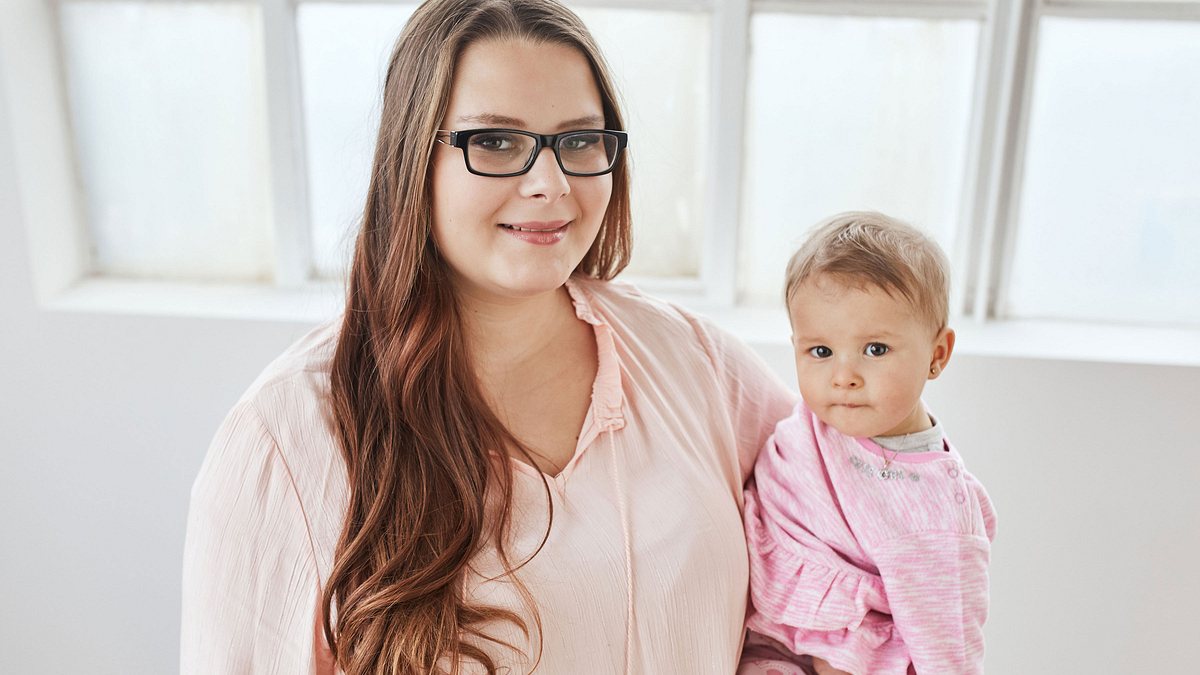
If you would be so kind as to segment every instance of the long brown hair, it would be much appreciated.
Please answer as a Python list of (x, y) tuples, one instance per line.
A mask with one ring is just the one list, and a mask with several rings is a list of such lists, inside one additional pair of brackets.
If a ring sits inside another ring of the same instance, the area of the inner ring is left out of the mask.
[[(448, 106), (456, 61), (467, 45), (487, 39), (520, 39), (573, 46), (589, 60), (599, 90), (607, 129), (624, 129), (616, 94), (597, 46), (578, 17), (554, 0), (429, 0), (415, 12), (396, 42), (387, 72), (380, 127), (365, 210), (349, 274), (347, 306), (332, 365), (331, 382), (332, 411), (348, 474), (349, 506), (322, 601), (322, 625), (338, 666), (351, 675), (425, 674), (445, 663), (454, 673), (464, 660), (474, 660), (495, 674), (496, 663), (478, 644), (478, 639), (501, 642), (483, 633), (482, 624), (496, 619), (514, 622), (528, 637), (530, 627), (515, 611), (469, 604), (462, 593), (470, 560), (490, 542), (510, 574), (515, 571), (502, 543), (511, 518), (511, 449), (529, 454), (488, 408), (474, 374), (455, 297), (431, 234), (431, 157), (434, 137)], [(624, 155), (613, 173), (612, 195), (597, 238), (574, 273), (608, 280), (627, 264), (630, 250), (629, 176)], [(540, 631), (536, 609), (525, 591), (526, 604)]]

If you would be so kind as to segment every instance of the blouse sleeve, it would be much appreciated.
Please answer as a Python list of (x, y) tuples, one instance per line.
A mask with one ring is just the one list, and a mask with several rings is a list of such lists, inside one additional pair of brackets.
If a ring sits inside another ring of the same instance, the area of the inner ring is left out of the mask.
[(732, 418), (738, 454), (742, 484), (749, 478), (759, 452), (773, 431), (776, 423), (789, 415), (799, 399), (798, 395), (787, 388), (761, 357), (740, 340), (707, 321), (690, 317), (712, 360)]
[(333, 669), (318, 621), (320, 586), (309, 530), (288, 463), (251, 402), (242, 402), (228, 415), (212, 444), (192, 489), (184, 556), (180, 672), (184, 674), (265, 673), (333, 674)]

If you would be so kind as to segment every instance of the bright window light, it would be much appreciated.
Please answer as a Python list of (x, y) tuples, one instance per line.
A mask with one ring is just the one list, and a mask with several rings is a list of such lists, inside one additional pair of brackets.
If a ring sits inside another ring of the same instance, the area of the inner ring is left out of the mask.
[(1005, 315), (1019, 317), (1200, 324), (1200, 124), (1200, 24), (1185, 22), (1142, 22), (1048, 18), (1042, 23), (1012, 274)]
[(950, 252), (960, 207), (980, 25), (976, 21), (812, 16), (766, 13), (753, 16), (740, 237), (739, 288), (743, 302), (779, 305), (786, 261), (807, 230), (821, 218), (846, 210), (878, 210), (908, 221), (932, 234)]
[(272, 274), (271, 208), (260, 11), (250, 3), (67, 2), (61, 7), (64, 59), (79, 171), (87, 207), (86, 221), (92, 244), (94, 272), (109, 275), (172, 279), (268, 281)]

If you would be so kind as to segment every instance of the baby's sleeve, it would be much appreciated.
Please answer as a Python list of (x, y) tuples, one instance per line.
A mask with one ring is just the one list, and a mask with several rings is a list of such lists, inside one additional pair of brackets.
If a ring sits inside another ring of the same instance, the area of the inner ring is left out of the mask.
[(983, 672), (984, 641), (983, 628), (988, 612), (990, 544), (995, 532), (995, 515), (986, 492), (974, 478), (964, 472), (953, 503), (962, 506), (957, 516), (948, 519), (960, 523), (961, 527), (913, 532), (890, 540), (875, 547), (872, 553), (885, 589), (895, 625), (907, 646), (914, 667), (918, 673), (951, 673), (969, 675)]
[(251, 403), (242, 402), (228, 415), (212, 444), (192, 489), (184, 556), (180, 670), (181, 674), (270, 673), (332, 674), (334, 670), (318, 621), (320, 584), (306, 518), (287, 462)]

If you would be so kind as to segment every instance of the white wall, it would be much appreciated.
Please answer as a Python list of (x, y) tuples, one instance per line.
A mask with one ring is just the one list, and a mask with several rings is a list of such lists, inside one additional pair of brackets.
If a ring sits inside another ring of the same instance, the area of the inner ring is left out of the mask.
[[(10, 139), (0, 135), (0, 673), (162, 674), (177, 670), (180, 565), (189, 487), (211, 436), (224, 413), (260, 368), (308, 326), (283, 322), (181, 319), (46, 312), (34, 305)], [(1200, 591), (1196, 562), (1200, 554), (1200, 445), (1190, 424), (1200, 413), (1200, 369), (984, 357), (960, 354), (927, 396), (996, 503), (1001, 519), (993, 566), (993, 613), (987, 629), (991, 673), (1191, 673)], [(786, 377), (790, 369), (787, 352), (776, 346), (766, 351)], [(0, 131), (7, 128), (0, 99)]]

